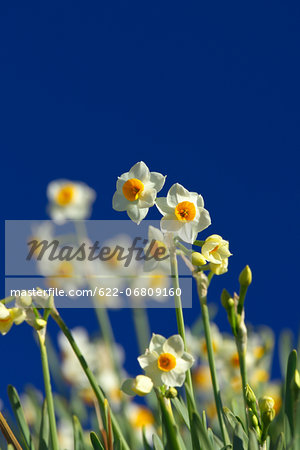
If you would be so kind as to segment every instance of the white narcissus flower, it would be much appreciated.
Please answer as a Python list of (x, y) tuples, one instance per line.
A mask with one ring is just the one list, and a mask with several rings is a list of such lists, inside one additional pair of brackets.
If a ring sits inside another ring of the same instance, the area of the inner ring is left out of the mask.
[(206, 260), (214, 264), (221, 264), (221, 262), (231, 256), (229, 249), (229, 242), (223, 239), (221, 236), (214, 234), (207, 238), (202, 246), (201, 251), (202, 255), (204, 256)]
[(191, 355), (184, 351), (184, 344), (180, 335), (174, 335), (168, 339), (158, 334), (153, 334), (149, 347), (144, 354), (138, 357), (138, 361), (142, 369), (144, 369), (146, 376), (152, 379), (154, 386), (158, 387), (164, 385), (172, 387), (182, 386), (185, 380), (186, 372), (194, 364), (194, 359)]
[(156, 195), (162, 188), (165, 182), (166, 177), (159, 173), (155, 172), (150, 172), (147, 166), (144, 162), (138, 162), (131, 168), (129, 172), (122, 174), (117, 181), (117, 190), (113, 197), (113, 208), (117, 211), (126, 211), (132, 221), (138, 224), (144, 219), (148, 212), (149, 208), (155, 204)]
[(147, 257), (144, 264), (144, 272), (150, 272), (158, 268), (163, 272), (170, 275), (170, 265), (168, 244), (167, 239), (164, 235), (161, 230), (157, 228), (150, 225), (148, 229), (148, 242), (144, 249), (144, 252)]
[(187, 243), (194, 243), (198, 233), (208, 227), (211, 223), (209, 212), (204, 207), (204, 202), (202, 196), (196, 193), (187, 191), (181, 184), (175, 183), (170, 189), (166, 197), (156, 199), (156, 204), (159, 210), (164, 216), (161, 220), (161, 228), (163, 232), (171, 232)]
[(67, 180), (56, 180), (49, 183), (47, 190), (47, 194), (49, 201), (48, 211), (51, 218), (56, 221), (61, 223), (68, 219), (77, 220), (85, 219), (89, 217), (91, 212), (91, 206), (96, 197), (96, 192), (84, 183), (80, 182), (74, 182)]
[(15, 308), (8, 308), (2, 303), (0, 303), (0, 332), (3, 336), (4, 335), (8, 332), (14, 323), (18, 325), (24, 321), (26, 316), (23, 310), (19, 308), (13, 307)]

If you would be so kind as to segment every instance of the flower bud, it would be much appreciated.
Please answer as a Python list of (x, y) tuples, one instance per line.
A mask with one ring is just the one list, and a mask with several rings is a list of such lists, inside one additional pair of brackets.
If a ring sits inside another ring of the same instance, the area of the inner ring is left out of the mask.
[(262, 413), (263, 413), (270, 410), (274, 408), (274, 405), (275, 403), (272, 397), (265, 396), (259, 399), (259, 406)]
[(256, 397), (253, 391), (249, 385), (250, 384), (247, 384), (245, 390), (245, 394), (247, 402), (249, 407), (252, 408), (253, 403), (257, 404), (255, 403), (257, 402)]
[(270, 424), (275, 417), (276, 413), (274, 407), (275, 401), (270, 397), (265, 396), (259, 399), (259, 405), (261, 414), (261, 418), (264, 428), (267, 429)]
[[(226, 310), (230, 307), (234, 305), (233, 299), (231, 297), (229, 293), (226, 289), (223, 289), (222, 293), (221, 294), (221, 302), (223, 306)], [(229, 302), (231, 299), (232, 301), (229, 305)]]
[(258, 419), (256, 416), (256, 415), (253, 414), (251, 418), (252, 424), (254, 428), (258, 427), (259, 424)]
[(135, 395), (144, 396), (150, 393), (153, 387), (153, 383), (151, 379), (148, 377), (143, 375), (139, 375), (134, 379), (128, 379), (124, 381), (122, 385), (121, 390), (128, 395), (133, 396)]
[(206, 260), (202, 254), (198, 252), (193, 252), (191, 256), (191, 260), (193, 265), (197, 266), (201, 266), (206, 264)]
[(171, 387), (166, 391), (165, 396), (166, 398), (171, 399), (177, 397), (178, 393), (176, 389), (177, 388)]
[(240, 274), (239, 279), (239, 281), (240, 285), (247, 288), (252, 282), (252, 273), (250, 268), (247, 264)]
[(44, 319), (40, 318), (36, 318), (34, 322), (31, 323), (33, 327), (37, 330), (42, 330), (40, 329), (46, 328), (44, 327), (48, 324), (47, 323)]

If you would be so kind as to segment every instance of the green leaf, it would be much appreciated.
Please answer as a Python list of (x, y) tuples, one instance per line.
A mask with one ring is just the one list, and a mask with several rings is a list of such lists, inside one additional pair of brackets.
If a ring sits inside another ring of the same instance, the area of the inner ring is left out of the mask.
[(284, 409), (289, 421), (292, 436), (294, 436), (294, 408), (295, 404), (294, 391), (292, 387), (292, 382), (294, 379), (295, 373), (297, 366), (297, 353), (294, 349), (290, 354), (288, 359), (287, 368), (286, 378), (285, 395), (285, 407)]
[(248, 438), (243, 429), (242, 425), (239, 423), (238, 422), (234, 431), (233, 440), (233, 450), (247, 450), (248, 448)]
[(284, 448), (284, 436), (282, 431), (279, 436), (278, 437), (278, 438), (274, 447), (274, 450), (283, 450)]
[(84, 440), (83, 435), (83, 431), (79, 420), (77, 416), (75, 415), (73, 415), (73, 421), (72, 419), (73, 424), (74, 440), (74, 450), (84, 450), (85, 448)]
[(143, 442), (144, 450), (152, 450), (152, 448), (149, 444), (146, 437), (145, 432), (145, 426), (143, 426), (142, 431), (142, 438)]
[(290, 353), (292, 349), (293, 335), (290, 330), (285, 330), (280, 334), (279, 341), (279, 357), (282, 376), (285, 377), (286, 373), (286, 369), (288, 360), (288, 356)]
[(157, 435), (155, 434), (153, 434), (153, 445), (155, 450), (164, 450), (164, 447), (161, 441)]
[(259, 445), (257, 437), (257, 435), (254, 430), (249, 430), (249, 437), (248, 450), (259, 450)]
[(92, 431), (90, 434), (90, 438), (93, 448), (93, 450), (105, 450), (98, 437), (95, 432)]
[(192, 429), (196, 430), (197, 436), (197, 438), (199, 445), (198, 449), (200, 450), (205, 448), (205, 450), (214, 450), (214, 446), (213, 446), (209, 437), (207, 429), (205, 428), (203, 423), (198, 413), (194, 412), (193, 411), (192, 418)]
[(24, 413), (21, 404), (17, 391), (12, 385), (8, 385), (8, 395), (11, 406), (16, 420), (25, 444), (26, 449), (34, 450), (34, 446), (32, 440), (32, 439), (28, 425), (25, 419)]
[(49, 420), (46, 400), (45, 399), (43, 405), (42, 410), (42, 414), (40, 427), (39, 438), (39, 450), (45, 450), (49, 449), (49, 435), (50, 437), (49, 430)]
[(187, 408), (182, 399), (177, 398), (173, 398), (175, 399), (172, 399), (172, 403), (174, 406), (179, 415), (183, 420), (188, 428), (189, 430), (190, 428), (190, 424), (189, 419), (188, 412)]
[(285, 445), (287, 446), (292, 440), (291, 430), (290, 427), (289, 420), (286, 414), (284, 416), (284, 426), (283, 424), (284, 429), (284, 433)]

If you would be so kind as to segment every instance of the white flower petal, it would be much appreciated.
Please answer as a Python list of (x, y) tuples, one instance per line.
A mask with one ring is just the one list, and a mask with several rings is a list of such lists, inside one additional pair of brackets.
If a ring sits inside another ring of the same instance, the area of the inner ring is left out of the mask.
[(130, 203), (124, 196), (125, 195), (121, 194), (117, 191), (116, 191), (113, 197), (112, 204), (113, 209), (117, 211), (125, 211)]
[(198, 233), (197, 232), (197, 225), (192, 222), (187, 222), (189, 223), (184, 223), (180, 229), (178, 231), (178, 237), (179, 237), (185, 242), (190, 243), (192, 244), (196, 239)]
[(155, 351), (158, 353), (160, 353), (164, 343), (166, 342), (166, 338), (161, 335), (153, 333), (149, 346), (149, 350), (152, 352)]
[(150, 175), (150, 182), (153, 183), (153, 186), (156, 190), (158, 192), (162, 189), (165, 183), (166, 176), (164, 176), (161, 174), (157, 172), (151, 172)]
[(138, 200), (138, 206), (141, 208), (148, 208), (153, 206), (155, 202), (156, 194), (157, 194), (156, 189), (152, 188), (148, 188), (142, 192)]
[(194, 362), (194, 360), (193, 356), (185, 352), (184, 352), (181, 357), (176, 360), (176, 366), (173, 370), (176, 372), (185, 372), (191, 368)]
[(129, 172), (128, 174), (128, 172), (123, 174), (119, 177), (118, 177), (116, 185), (117, 192), (118, 190), (121, 194), (122, 193), (122, 189), (124, 184), (128, 179)]
[(183, 355), (184, 349), (184, 344), (182, 339), (180, 335), (174, 335), (167, 339), (163, 345), (163, 351), (167, 353), (170, 353), (174, 355), (178, 358), (179, 358)]
[(154, 362), (157, 362), (157, 355), (156, 355), (148, 350), (147, 350), (145, 354), (142, 355), (137, 358), (140, 365), (142, 369), (145, 369)]
[(202, 196), (200, 195), (198, 195), (197, 198), (197, 207), (204, 207), (204, 201)]
[(182, 202), (183, 201), (190, 200), (190, 195), (189, 191), (185, 189), (181, 184), (175, 183), (170, 189), (167, 195), (167, 201), (169, 206), (176, 207), (178, 203)]
[(162, 373), (161, 378), (162, 382), (168, 386), (173, 387), (178, 387), (182, 386), (185, 380), (186, 376), (185, 372), (178, 372), (178, 373), (173, 370), (170, 370), (172, 371)]
[(143, 182), (143, 183), (149, 181), (150, 179), (150, 173), (148, 168), (146, 164), (142, 161), (137, 163), (136, 163), (130, 170), (128, 174), (128, 179), (135, 178)]
[(127, 213), (131, 220), (136, 223), (139, 224), (146, 216), (149, 210), (149, 208), (143, 208), (141, 209), (137, 206), (139, 205), (133, 204), (135, 205), (129, 205), (127, 209)]
[(175, 215), (167, 214), (161, 220), (160, 225), (161, 223), (161, 228), (163, 232), (177, 232), (182, 228), (183, 224), (184, 223), (176, 219)]
[(167, 198), (165, 197), (160, 197), (156, 199), (156, 205), (158, 209), (162, 215), (169, 214), (174, 214), (174, 208), (168, 205)]
[(198, 233), (202, 231), (208, 227), (211, 223), (211, 220), (209, 212), (206, 209), (202, 208), (204, 209), (200, 209), (200, 217), (197, 225), (197, 229)]
[(162, 242), (164, 241), (164, 236), (160, 229), (157, 228), (150, 225), (148, 229), (148, 239), (150, 243), (153, 239), (154, 240)]

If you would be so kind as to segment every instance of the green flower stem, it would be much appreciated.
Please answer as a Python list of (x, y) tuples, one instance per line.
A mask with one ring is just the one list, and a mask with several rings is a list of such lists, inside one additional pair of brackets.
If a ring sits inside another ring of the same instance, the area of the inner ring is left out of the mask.
[(45, 336), (42, 334), (46, 331), (43, 329), (37, 332), (40, 349), (41, 358), (44, 381), (45, 391), (47, 402), (49, 421), (50, 430), (52, 445), (53, 450), (59, 450), (55, 415), (53, 399), (49, 369), (47, 353), (45, 342)]
[(173, 415), (170, 403), (170, 401), (164, 398), (158, 390), (156, 390), (157, 397), (161, 410), (163, 422), (165, 429), (167, 440), (167, 445), (169, 449), (176, 450), (181, 450), (181, 446), (178, 437), (178, 431)]
[(246, 359), (246, 350), (242, 344), (241, 346), (241, 343), (238, 334), (235, 339), (236, 341), (236, 345), (238, 353), (240, 369), (241, 378), (242, 382), (243, 397), (244, 401), (245, 413), (245, 423), (248, 424), (247, 404), (246, 395), (247, 378)]
[[(220, 428), (223, 440), (225, 446), (230, 444), (229, 436), (226, 428), (223, 413), (223, 409), (219, 386), (216, 369), (212, 341), (210, 324), (209, 311), (207, 305), (207, 290), (202, 288), (200, 285), (201, 281), (197, 279), (197, 274), (195, 276), (197, 283), (198, 293), (200, 302), (201, 310), (206, 342), (208, 358), (213, 389), (218, 418)], [(213, 275), (214, 274), (209, 273), (207, 287)], [(202, 294), (206, 291), (206, 295)]]
[[(51, 312), (51, 315), (69, 342), (81, 366), (87, 377), (96, 397), (99, 404), (100, 409), (104, 415), (105, 413), (105, 399), (104, 395), (97, 382), (84, 357), (81, 352), (70, 331), (59, 314), (57, 310), (53, 309)], [(113, 413), (111, 411), (111, 417), (112, 425), (115, 437), (118, 438), (122, 446), (123, 450), (130, 450), (117, 421)]]
[[(177, 294), (179, 291), (179, 285), (178, 266), (176, 254), (176, 249), (170, 249), (170, 254), (171, 274), (173, 282), (174, 292), (174, 296), (176, 315), (178, 331), (183, 340), (185, 351), (186, 349), (186, 345), (185, 330), (182, 307), (181, 296)], [(187, 397), (187, 403), (190, 425), (192, 433), (193, 448), (198, 448), (198, 443), (196, 440), (197, 433), (193, 431), (194, 422), (193, 417), (194, 412), (197, 411), (194, 395), (191, 373), (189, 369), (186, 373), (185, 386)]]

